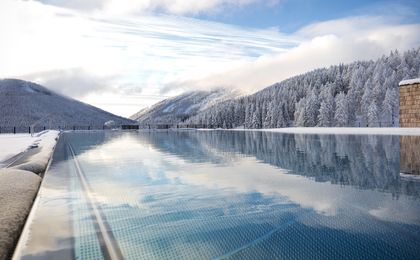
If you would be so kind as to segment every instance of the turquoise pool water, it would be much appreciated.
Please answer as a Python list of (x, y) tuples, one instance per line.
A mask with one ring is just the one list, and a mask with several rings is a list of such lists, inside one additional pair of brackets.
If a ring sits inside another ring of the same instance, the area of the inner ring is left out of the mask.
[(24, 259), (269, 259), (416, 259), (420, 258), (420, 180), (400, 175), (400, 136), (299, 135), (257, 132), (209, 131), (170, 131), (118, 132), (65, 132), (57, 145), (50, 168), (46, 174), (17, 255)]

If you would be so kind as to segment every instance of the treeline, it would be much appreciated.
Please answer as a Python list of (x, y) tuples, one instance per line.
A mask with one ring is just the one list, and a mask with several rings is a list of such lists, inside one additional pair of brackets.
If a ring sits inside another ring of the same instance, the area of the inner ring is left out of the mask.
[(420, 47), (403, 53), (395, 51), (374, 61), (358, 61), (346, 65), (342, 64), (323, 69), (319, 69), (288, 79), (264, 89), (252, 95), (219, 103), (185, 121), (189, 124), (217, 125), (227, 128), (242, 126), (249, 128), (275, 128), (295, 126), (313, 127), (317, 126), (322, 127), (367, 126), (371, 127), (386, 126), (398, 126), (399, 118), (399, 88), (398, 84), (401, 80), (420, 77)]

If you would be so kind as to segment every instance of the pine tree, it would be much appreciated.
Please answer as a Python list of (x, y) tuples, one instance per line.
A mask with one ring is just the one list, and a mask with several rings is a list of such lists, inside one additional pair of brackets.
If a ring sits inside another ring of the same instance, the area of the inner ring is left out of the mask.
[(347, 126), (348, 126), (348, 106), (346, 97), (344, 93), (345, 92), (341, 92), (336, 96), (335, 101), (335, 105), (336, 109), (334, 117), (335, 122), (336, 126), (342, 127)]
[(320, 106), (319, 99), (318, 100), (316, 89), (312, 90), (305, 105), (305, 126), (312, 127), (316, 126), (317, 124), (317, 120)]
[(266, 112), (267, 110), (265, 118), (263, 122), (263, 128), (269, 128), (273, 127), (272, 125), (273, 111), (273, 107), (270, 101), (270, 104), (268, 106)]
[(330, 127), (333, 125), (334, 117), (334, 98), (332, 95), (330, 87), (328, 86), (329, 87), (324, 87), (324, 88), (321, 94), (321, 105), (319, 110), (318, 121), (318, 126), (325, 127)]
[(295, 122), (295, 126), (297, 126), (301, 127), (305, 126), (305, 112), (306, 102), (306, 98), (302, 98), (296, 105), (295, 113), (294, 114)]
[(385, 98), (382, 104), (382, 118), (381, 118), (384, 125), (381, 126), (392, 126), (393, 122), (393, 103), (392, 99), (393, 93), (392, 95), (393, 90), (392, 89), (388, 89), (386, 92)]
[(370, 106), (369, 105), (368, 116), (368, 126), (371, 127), (375, 127), (379, 126), (379, 120), (378, 111), (377, 107), (376, 102), (372, 102)]
[(365, 89), (364, 93), (362, 97), (361, 106), (361, 110), (364, 123), (366, 123), (367, 125), (368, 119), (368, 113), (369, 107), (372, 101), (371, 86), (371, 80), (368, 80), (365, 85)]
[(258, 105), (253, 115), (251, 126), (251, 127), (256, 129), (261, 128), (262, 124), (261, 119), (261, 110), (259, 106)]

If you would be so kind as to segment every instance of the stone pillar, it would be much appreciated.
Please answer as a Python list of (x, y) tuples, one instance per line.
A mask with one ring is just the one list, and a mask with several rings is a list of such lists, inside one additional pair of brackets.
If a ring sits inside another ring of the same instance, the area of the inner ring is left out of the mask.
[(420, 78), (414, 79), (401, 81), (399, 85), (400, 87), (400, 127), (420, 127)]

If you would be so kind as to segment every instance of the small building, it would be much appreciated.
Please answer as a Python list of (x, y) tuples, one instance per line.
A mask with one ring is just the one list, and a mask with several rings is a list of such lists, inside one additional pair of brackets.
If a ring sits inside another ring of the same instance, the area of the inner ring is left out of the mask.
[(124, 130), (139, 130), (139, 125), (121, 125), (121, 129)]
[(399, 83), (400, 89), (400, 117), (399, 121), (400, 123), (400, 127), (420, 127), (420, 78), (415, 79), (404, 80)]

